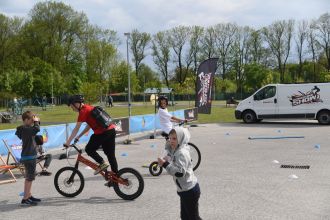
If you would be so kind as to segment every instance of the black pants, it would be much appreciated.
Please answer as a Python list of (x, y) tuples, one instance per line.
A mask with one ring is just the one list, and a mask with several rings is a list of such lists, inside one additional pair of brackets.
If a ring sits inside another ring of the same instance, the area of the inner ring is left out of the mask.
[(91, 157), (98, 163), (100, 164), (104, 162), (103, 158), (97, 153), (97, 150), (101, 145), (104, 152), (107, 157), (111, 167), (111, 170), (116, 173), (118, 172), (118, 166), (117, 161), (115, 155), (115, 140), (116, 134), (115, 129), (110, 129), (112, 130), (108, 130), (101, 134), (95, 135), (97, 134), (93, 134), (90, 139), (85, 149), (86, 153)]
[(197, 182), (196, 186), (188, 191), (181, 192), (177, 192), (180, 197), (181, 209), (181, 214), (180, 212), (181, 218), (183, 220), (201, 220), (200, 216), (199, 215), (198, 201), (200, 197), (200, 188), (198, 183)]

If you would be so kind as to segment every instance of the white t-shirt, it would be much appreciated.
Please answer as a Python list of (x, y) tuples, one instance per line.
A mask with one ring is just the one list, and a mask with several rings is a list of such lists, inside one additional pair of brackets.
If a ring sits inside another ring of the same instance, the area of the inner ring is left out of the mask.
[(166, 107), (166, 109), (159, 108), (158, 113), (160, 121), (160, 124), (161, 130), (168, 134), (169, 134), (169, 133), (173, 127), (172, 122), (170, 120), (172, 116), (168, 111)]

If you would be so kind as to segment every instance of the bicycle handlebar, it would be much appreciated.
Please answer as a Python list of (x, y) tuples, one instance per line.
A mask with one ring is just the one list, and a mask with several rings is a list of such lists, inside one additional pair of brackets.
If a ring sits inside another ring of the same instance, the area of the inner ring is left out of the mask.
[(177, 124), (179, 125), (177, 126), (181, 126), (188, 123), (189, 122), (193, 120), (184, 119), (185, 120), (183, 120)]
[(76, 144), (76, 140), (74, 143), (68, 146), (68, 147), (64, 146), (66, 148), (63, 148), (67, 150), (70, 146), (71, 147), (73, 147), (78, 153), (82, 153), (82, 150), (77, 147)]

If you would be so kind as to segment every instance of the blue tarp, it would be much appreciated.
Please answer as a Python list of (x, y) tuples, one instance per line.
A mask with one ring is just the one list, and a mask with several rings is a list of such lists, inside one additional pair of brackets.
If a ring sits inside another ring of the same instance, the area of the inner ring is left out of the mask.
[[(68, 123), (70, 124), (65, 124), (49, 126), (41, 126), (39, 134), (44, 136), (44, 144), (43, 146), (45, 150), (53, 148), (60, 147), (64, 143), (67, 138), (67, 135), (71, 133), (76, 123)], [(131, 134), (134, 133), (146, 131), (150, 131), (161, 128), (160, 127), (158, 114), (150, 114), (147, 115), (132, 116), (129, 121), (130, 131)], [(0, 130), (0, 154), (7, 154), (6, 149), (2, 140), (3, 139), (7, 141), (9, 145), (21, 145), (21, 140), (19, 140), (15, 134), (16, 129), (12, 129), (8, 130)], [(80, 143), (87, 143), (90, 137), (94, 133), (91, 129), (87, 134), (80, 138)], [(169, 112), (176, 117), (184, 119), (184, 110), (178, 110), (173, 112)], [(79, 133), (85, 128), (85, 124), (83, 124), (80, 129)]]

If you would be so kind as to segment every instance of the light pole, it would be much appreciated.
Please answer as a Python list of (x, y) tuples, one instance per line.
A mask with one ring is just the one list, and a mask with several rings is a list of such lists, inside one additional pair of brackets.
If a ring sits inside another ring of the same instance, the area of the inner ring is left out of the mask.
[[(128, 82), (128, 116), (129, 116), (128, 120), (130, 120), (131, 114), (131, 104), (130, 87), (131, 89), (130, 83), (130, 79), (129, 62), (129, 43), (128, 45), (129, 40), (130, 34), (131, 33), (127, 32), (123, 34), (126, 36), (127, 55), (127, 66)], [(128, 128), (128, 138), (125, 142), (126, 144), (130, 144), (131, 142), (130, 137), (129, 139), (130, 132)]]
[(54, 83), (53, 72), (51, 72), (51, 75), (52, 79), (51, 77), (52, 82), (51, 89), (51, 96), (52, 108), (54, 104), (54, 99), (53, 88), (54, 86), (53, 85)]

